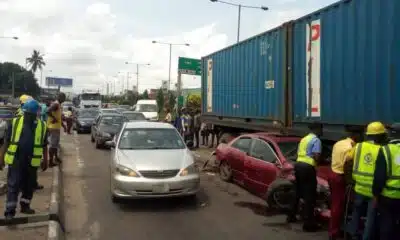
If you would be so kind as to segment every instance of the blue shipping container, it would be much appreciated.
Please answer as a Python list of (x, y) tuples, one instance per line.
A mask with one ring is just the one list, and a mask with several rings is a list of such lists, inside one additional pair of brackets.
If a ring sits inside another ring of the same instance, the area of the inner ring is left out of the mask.
[[(400, 4), (400, 0), (347, 0), (332, 5), (295, 21), (293, 27), (293, 56), (290, 60), (293, 70), (293, 123), (303, 123), (311, 120), (318, 120), (327, 124), (352, 124), (363, 125), (371, 121), (379, 120), (388, 124), (400, 121), (400, 61)], [(308, 77), (308, 69), (311, 69), (311, 78)], [(308, 89), (308, 85), (312, 86), (312, 94)], [(312, 41), (312, 47), (308, 44), (311, 37)], [(313, 30), (308, 32), (310, 23)], [(312, 55), (311, 66), (310, 61)]]
[(286, 33), (285, 28), (277, 28), (246, 40), (235, 45), (224, 49), (203, 58), (202, 59), (203, 68), (202, 83), (203, 114), (226, 117), (277, 120), (284, 121), (285, 115), (285, 93), (286, 85), (283, 78), (286, 63), (285, 55)]

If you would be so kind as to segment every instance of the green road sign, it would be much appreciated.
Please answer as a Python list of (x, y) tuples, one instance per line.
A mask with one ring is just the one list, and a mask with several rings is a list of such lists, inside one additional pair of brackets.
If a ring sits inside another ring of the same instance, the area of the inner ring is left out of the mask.
[(179, 57), (178, 68), (179, 73), (183, 74), (194, 75), (201, 75), (201, 60), (197, 59)]
[(182, 107), (184, 104), (184, 96), (178, 96), (178, 102), (177, 100), (178, 104), (178, 107)]

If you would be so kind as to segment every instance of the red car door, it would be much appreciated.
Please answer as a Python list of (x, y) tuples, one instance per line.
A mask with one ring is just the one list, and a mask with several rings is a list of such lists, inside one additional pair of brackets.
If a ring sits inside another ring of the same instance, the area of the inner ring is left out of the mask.
[(232, 169), (233, 176), (233, 180), (243, 185), (244, 183), (245, 160), (247, 156), (247, 155), (250, 151), (250, 149), (252, 138), (248, 137), (241, 137), (234, 140), (230, 146), (229, 155), (228, 153), (229, 158), (228, 160)]
[(276, 178), (280, 170), (280, 162), (277, 155), (273, 149), (268, 143), (263, 140), (259, 139), (254, 139), (251, 146), (250, 152), (245, 161), (245, 187), (252, 192), (260, 196), (264, 196), (267, 191), (269, 186)]

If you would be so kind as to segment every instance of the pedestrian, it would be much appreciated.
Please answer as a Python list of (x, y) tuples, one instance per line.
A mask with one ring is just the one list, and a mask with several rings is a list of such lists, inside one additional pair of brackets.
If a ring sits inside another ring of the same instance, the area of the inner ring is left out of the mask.
[(195, 147), (198, 148), (200, 147), (200, 138), (201, 120), (201, 113), (200, 109), (197, 109), (195, 113), (194, 120), (194, 136), (196, 143)]
[(58, 155), (58, 150), (60, 141), (60, 137), (62, 124), (62, 110), (61, 105), (65, 100), (65, 94), (61, 92), (58, 95), (57, 100), (52, 103), (47, 112), (48, 112), (48, 117), (47, 124), (49, 135), (49, 166), (52, 167), (56, 165), (58, 164), (56, 163), (61, 163), (61, 161)]
[(310, 133), (301, 139), (298, 148), (298, 152), (297, 161), (294, 166), (296, 182), (295, 180), (296, 196), (293, 200), (291, 211), (288, 213), (287, 220), (288, 223), (296, 222), (297, 220), (296, 216), (298, 211), (298, 205), (301, 198), (304, 202), (304, 216), (303, 231), (308, 232), (315, 232), (321, 227), (316, 221), (314, 213), (316, 203), (317, 187), (317, 182), (316, 167), (320, 161), (320, 159), (322, 148), (322, 144), (319, 137), (322, 135), (322, 124), (315, 122), (309, 124)]
[(35, 188), (35, 183), (37, 179), (37, 168), (41, 167), (44, 172), (47, 168), (47, 135), (46, 124), (36, 117), (39, 109), (39, 104), (36, 100), (30, 99), (24, 105), (22, 109), (24, 114), (13, 119), (9, 125), (5, 144), (1, 147), (0, 164), (2, 168), (5, 162), (8, 166), (7, 185), (8, 187), (6, 203), (6, 208), (4, 214), (7, 222), (13, 219), (16, 213), (16, 209), (18, 202), (19, 193), (22, 192), (20, 200), (21, 213), (28, 214), (34, 214), (35, 212), (30, 206)]
[(347, 130), (349, 133), (348, 137), (339, 141), (335, 143), (333, 147), (332, 152), (331, 172), (329, 178), (329, 184), (331, 192), (331, 216), (329, 226), (329, 236), (331, 240), (335, 240), (340, 238), (345, 235), (341, 230), (344, 215), (346, 198), (346, 182), (344, 174), (344, 165), (346, 160), (346, 156), (360, 139), (360, 135), (356, 128), (348, 126)]
[(178, 111), (174, 121), (174, 125), (176, 129), (177, 129), (181, 136), (183, 136), (183, 126), (182, 113), (179, 109)]
[(213, 148), (214, 147), (214, 143), (216, 139), (216, 146), (215, 144), (216, 148), (219, 144), (221, 135), (220, 132), (220, 130), (217, 125), (216, 127), (214, 124), (210, 124), (209, 127), (209, 132), (211, 136), (211, 143), (209, 147), (209, 148)]
[(348, 230), (349, 235), (356, 239), (358, 238), (357, 234), (359, 229), (361, 219), (366, 213), (366, 221), (364, 225), (364, 229), (362, 239), (366, 240), (373, 239), (376, 217), (377, 212), (376, 203), (373, 198), (373, 189), (375, 166), (379, 152), (380, 152), (381, 146), (388, 144), (388, 135), (385, 126), (380, 122), (372, 122), (367, 126), (366, 133), (366, 141), (356, 144), (355, 148), (348, 153), (348, 158), (353, 160), (353, 173), (352, 173), (355, 184), (354, 188), (355, 194), (351, 221)]
[(181, 116), (182, 124), (182, 130), (185, 142), (189, 139), (190, 129), (189, 123), (191, 119), (186, 108), (182, 108), (182, 118)]
[[(374, 200), (380, 215), (379, 218), (379, 226), (375, 229), (379, 229), (378, 235), (380, 240), (391, 240), (395, 238), (394, 236), (400, 237), (400, 229), (398, 224), (400, 223), (400, 144), (397, 142), (392, 140), (392, 142), (382, 147), (379, 151), (376, 162), (376, 168), (374, 173), (372, 189)], [(391, 127), (392, 131), (392, 137), (398, 139), (399, 129), (399, 125), (395, 125)]]
[(400, 144), (400, 123), (395, 123), (390, 126), (390, 136), (391, 140), (390, 143), (396, 144)]
[(67, 125), (66, 128), (67, 131), (65, 131), (69, 134), (71, 134), (71, 130), (73, 121), (73, 111), (72, 107), (68, 107), (67, 111), (64, 113), (66, 124)]
[(171, 112), (169, 108), (167, 108), (166, 111), (166, 115), (164, 121), (164, 122), (168, 123), (172, 123), (172, 116)]

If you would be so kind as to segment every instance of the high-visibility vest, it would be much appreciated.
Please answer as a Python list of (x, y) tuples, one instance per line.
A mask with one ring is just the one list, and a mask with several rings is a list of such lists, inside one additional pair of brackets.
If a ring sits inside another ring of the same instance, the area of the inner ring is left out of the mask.
[[(12, 165), (14, 161), (15, 155), (18, 149), (19, 142), (23, 127), (24, 117), (20, 117), (12, 119), (12, 130), (13, 130), (10, 143), (9, 144), (8, 149), (5, 155), (5, 164)], [(33, 155), (31, 161), (31, 166), (35, 167), (39, 167), (43, 156), (43, 149), (45, 138), (46, 126), (42, 120), (37, 120), (37, 123), (35, 131), (34, 138)]]
[(400, 146), (396, 144), (389, 144), (383, 147), (383, 152), (385, 156), (386, 161), (387, 177), (386, 185), (383, 190), (382, 193), (383, 196), (393, 199), (400, 199)]
[(363, 142), (357, 144), (355, 148), (355, 155), (353, 165), (353, 172), (352, 176), (355, 181), (355, 192), (361, 195), (369, 197), (373, 197), (372, 188), (373, 183), (376, 161), (381, 146), (370, 142)]
[(18, 117), (20, 117), (24, 115), (21, 107), (20, 106), (17, 110), (15, 115)]
[(54, 112), (52, 112), (52, 116), (54, 116), (56, 119), (56, 123), (53, 123), (53, 117), (49, 116), (51, 115), (48, 115), (47, 120), (47, 127), (50, 129), (61, 129), (62, 123), (62, 113), (61, 104), (59, 104), (58, 110)]
[(315, 161), (312, 157), (308, 156), (307, 155), (307, 148), (310, 142), (316, 137), (315, 135), (310, 133), (306, 136), (302, 138), (299, 144), (298, 149), (298, 153), (297, 162), (301, 162), (306, 163), (312, 166), (316, 166), (316, 162)]

